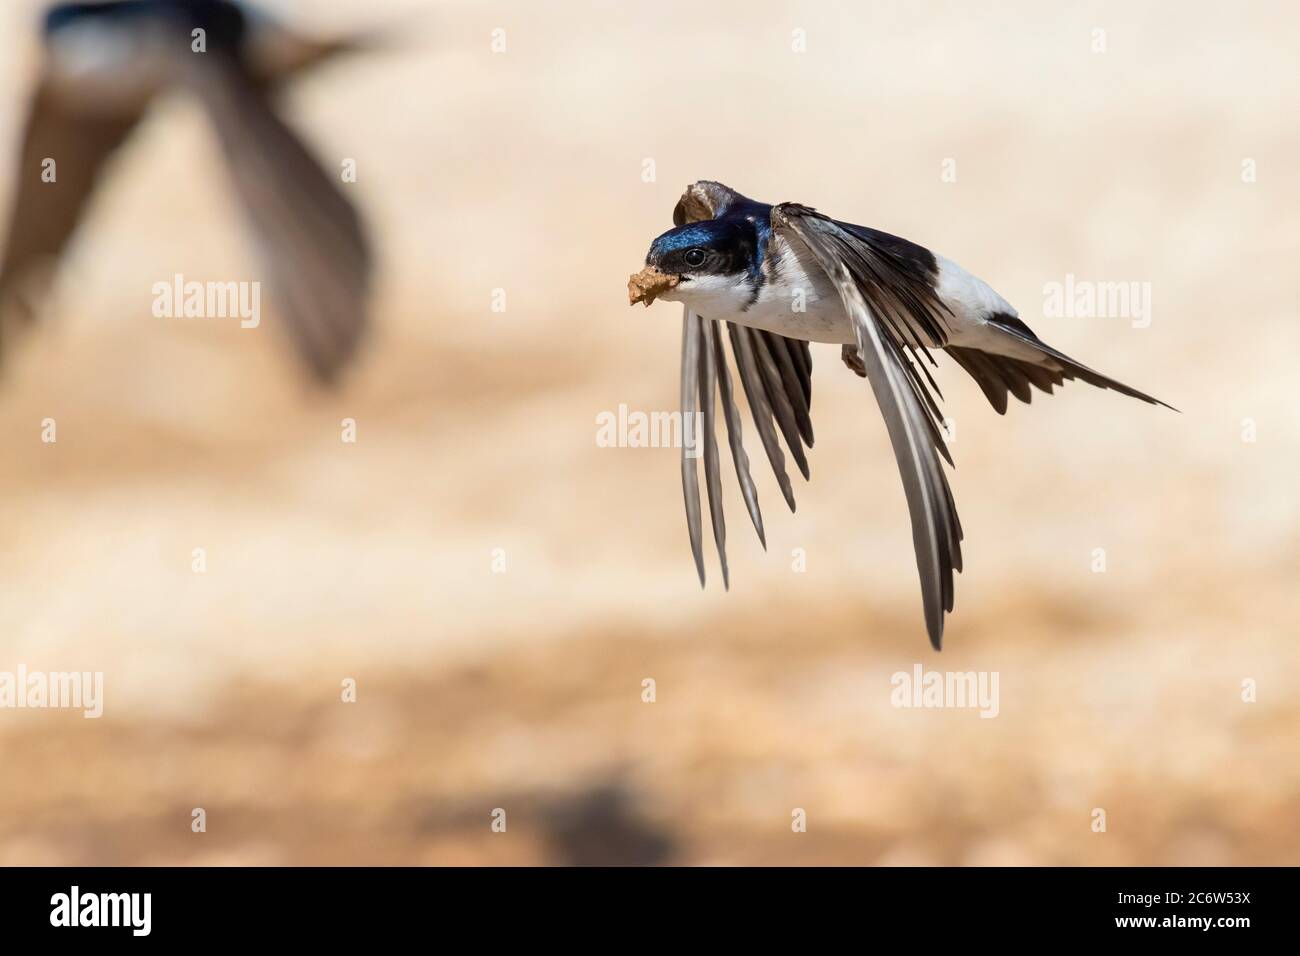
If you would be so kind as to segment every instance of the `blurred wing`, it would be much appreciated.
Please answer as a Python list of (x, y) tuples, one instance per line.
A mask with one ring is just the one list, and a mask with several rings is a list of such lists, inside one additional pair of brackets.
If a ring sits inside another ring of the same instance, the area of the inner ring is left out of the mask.
[(358, 213), (296, 136), (274, 112), (257, 83), (230, 54), (211, 52), (204, 56), (184, 55), (185, 78), (207, 109), (225, 153), (234, 183), (288, 319), (291, 339), (317, 379), (330, 382), (355, 352), (367, 325), (367, 304), (372, 258)]
[[(0, 322), (11, 307), (28, 319), (33, 311), (25, 301), (45, 290), (27, 287), (45, 265), (52, 266), (73, 233), (92, 194), (105, 161), (125, 141), (140, 119), (141, 113), (108, 117), (76, 113), (60, 102), (47, 80), (38, 87), (29, 110), (18, 167), (18, 184), (0, 262)], [(53, 160), (53, 182), (43, 181), (45, 160)], [(52, 276), (51, 269), (39, 278)]]
[(910, 513), (927, 628), (933, 647), (941, 648), (945, 612), (953, 609), (953, 570), (961, 571), (961, 527), (939, 455), (951, 462), (942, 436), (937, 406), (909, 353), (924, 349), (916, 337), (917, 330), (932, 334), (929, 327), (941, 321), (942, 308), (924, 283), (902, 283), (880, 249), (815, 211), (796, 204), (780, 204), (772, 210), (773, 231), (805, 246), (838, 290), (854, 326), (861, 361), (884, 418), (899, 468)]

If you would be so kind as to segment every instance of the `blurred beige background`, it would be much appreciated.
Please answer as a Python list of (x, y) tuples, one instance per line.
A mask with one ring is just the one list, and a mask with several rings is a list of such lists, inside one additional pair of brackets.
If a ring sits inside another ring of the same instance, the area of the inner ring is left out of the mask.
[[(1281, 864), (1300, 862), (1299, 506), (1300, 424), (1293, 385), (1300, 250), (1298, 15), (1290, 4), (788, 3), (274, 3), (287, 20), (324, 33), (416, 14), (401, 49), (323, 68), (285, 96), (286, 114), (330, 166), (350, 156), (383, 263), (371, 344), (336, 394), (309, 389), (279, 337), (269, 291), (261, 328), (150, 317), (151, 285), (158, 280), (259, 278), (212, 136), (192, 102), (168, 101), (123, 153), (68, 258), (43, 327), (14, 345), (0, 383), (0, 669), (105, 671), (105, 714), (0, 710), (0, 864), (408, 863)], [(783, 514), (774, 480), (756, 466), (770, 549), (762, 552), (729, 486), (732, 590), (698, 588), (687, 545), (675, 449), (598, 449), (599, 412), (675, 407), (680, 326), (676, 306), (627, 309), (625, 285), (687, 182), (713, 177), (765, 201), (797, 200), (922, 242), (990, 281), (1049, 343), (1184, 410), (1181, 416), (1076, 384), (1001, 417), (946, 359), (939, 377), (957, 428), (953, 482), (967, 541), (943, 654), (927, 647), (901, 484), (870, 392), (829, 346), (815, 346), (813, 482), (797, 484), (798, 515)], [(920, 661), (928, 669), (998, 671), (1001, 715), (891, 708), (889, 676)], [(14, 1), (0, 11), (0, 183), (11, 183), (39, 4)], [(1065, 278), (1151, 282), (1154, 320), (1044, 318), (1043, 285)], [(39, 441), (43, 418), (58, 420), (58, 444)], [(358, 681), (358, 703), (339, 702), (342, 679)], [(208, 832), (190, 832), (193, 807), (208, 811)], [(808, 833), (791, 833), (791, 809), (807, 811)], [(207, 549), (207, 574), (190, 571), (193, 548)], [(346, 417), (358, 421), (358, 442), (339, 441)], [(489, 831), (496, 807), (508, 811), (507, 833)], [(1092, 809), (1106, 809), (1107, 833), (1091, 832)], [(957, 160), (957, 183), (940, 181), (944, 159)], [(656, 703), (641, 702), (642, 679), (657, 681)]]

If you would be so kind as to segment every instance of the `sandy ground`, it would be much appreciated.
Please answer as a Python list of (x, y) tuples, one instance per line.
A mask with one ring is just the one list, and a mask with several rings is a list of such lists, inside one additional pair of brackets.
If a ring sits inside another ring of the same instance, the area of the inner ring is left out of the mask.
[[(325, 31), (416, 13), (398, 49), (324, 69), (289, 92), (285, 110), (330, 166), (350, 156), (383, 264), (372, 341), (353, 375), (333, 394), (307, 387), (278, 334), (272, 301), (259, 329), (150, 316), (154, 281), (259, 278), (210, 134), (191, 103), (167, 102), (123, 153), (67, 260), (42, 329), (14, 344), (0, 384), (0, 669), (103, 671), (105, 714), (0, 709), (0, 863), (615, 863), (1276, 864), (1300, 862), (1300, 690), (1296, 471), (1300, 438), (1291, 367), (1300, 341), (1293, 285), (1300, 244), (1298, 14), (1287, 5), (1149, 4), (822, 4), (748, 1), (742, 4), (486, 3), (278, 3), (285, 17)], [(597, 447), (600, 412), (674, 408), (680, 330), (675, 306), (627, 309), (624, 287), (688, 181), (717, 178), (765, 200), (796, 200), (927, 243), (993, 283), (1048, 342), (1183, 409), (1181, 416), (1077, 385), (999, 417), (951, 362), (939, 374), (957, 430), (953, 484), (966, 533), (965, 562), (942, 656), (926, 645), (902, 492), (871, 393), (827, 345), (815, 347), (813, 482), (797, 484), (798, 515), (783, 514), (775, 481), (757, 470), (770, 547), (762, 552), (729, 488), (732, 590), (698, 588), (687, 547), (675, 450)], [(999, 674), (999, 715), (892, 707), (890, 676), (924, 668)], [(0, 171), (11, 183), (36, 4), (12, 2), (0, 14)], [(1044, 316), (1044, 285), (1066, 277), (1151, 283), (1152, 321)], [(42, 419), (56, 419), (58, 443), (41, 442)], [(358, 441), (340, 441), (342, 419), (356, 419)], [(343, 680), (357, 681), (357, 702), (339, 700)]]

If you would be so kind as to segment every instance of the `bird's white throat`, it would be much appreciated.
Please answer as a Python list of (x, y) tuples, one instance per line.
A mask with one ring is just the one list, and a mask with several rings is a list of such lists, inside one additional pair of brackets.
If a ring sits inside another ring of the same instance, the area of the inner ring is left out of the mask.
[(837, 293), (820, 272), (808, 272), (787, 244), (772, 244), (774, 254), (764, 268), (764, 281), (756, 288), (749, 274), (692, 277), (662, 295), (663, 299), (681, 302), (705, 318), (723, 320), (801, 340), (841, 344), (855, 342), (853, 330)]
[(743, 311), (754, 298), (754, 288), (748, 277), (743, 275), (706, 275), (685, 277), (679, 284), (661, 294), (659, 298), (683, 303), (697, 313), (713, 318), (729, 318)]

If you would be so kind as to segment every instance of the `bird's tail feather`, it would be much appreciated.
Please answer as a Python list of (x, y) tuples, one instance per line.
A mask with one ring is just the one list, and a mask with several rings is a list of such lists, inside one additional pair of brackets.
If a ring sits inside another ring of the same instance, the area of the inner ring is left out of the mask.
[(1012, 329), (1002, 329), (1004, 333), (1015, 338), (1018, 342), (1032, 347), (1042, 357), (1039, 362), (987, 352), (979, 349), (951, 346), (945, 349), (977, 382), (998, 414), (1006, 414), (1008, 393), (1015, 395), (1021, 402), (1030, 403), (1032, 396), (1031, 386), (1051, 395), (1053, 386), (1063, 385), (1064, 381), (1077, 379), (1099, 388), (1115, 391), (1151, 404), (1159, 405), (1178, 411), (1171, 405), (1091, 369), (1030, 335), (1026, 336)]

